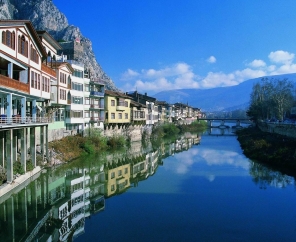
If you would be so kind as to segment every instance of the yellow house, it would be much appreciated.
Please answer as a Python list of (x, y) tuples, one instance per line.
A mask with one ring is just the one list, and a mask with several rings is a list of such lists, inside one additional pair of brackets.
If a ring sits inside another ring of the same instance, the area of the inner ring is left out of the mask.
[(123, 93), (106, 90), (105, 93), (105, 124), (127, 124), (131, 122), (130, 111), (130, 106), (131, 98)]

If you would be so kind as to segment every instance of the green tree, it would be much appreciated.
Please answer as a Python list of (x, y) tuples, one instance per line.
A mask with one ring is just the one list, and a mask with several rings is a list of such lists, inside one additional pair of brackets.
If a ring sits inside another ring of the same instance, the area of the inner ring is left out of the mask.
[(256, 122), (261, 119), (268, 119), (272, 117), (275, 117), (282, 120), (286, 111), (290, 109), (293, 103), (293, 96), (292, 94), (293, 86), (292, 82), (291, 82), (286, 79), (281, 80), (275, 79), (262, 78), (260, 82), (254, 84), (253, 89), (251, 95), (251, 99), (249, 108), (247, 111), (247, 115)]

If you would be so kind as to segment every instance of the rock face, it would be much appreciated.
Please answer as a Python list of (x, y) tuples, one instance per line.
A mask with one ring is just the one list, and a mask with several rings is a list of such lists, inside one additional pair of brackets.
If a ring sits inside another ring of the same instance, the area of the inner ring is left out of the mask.
[(0, 0), (0, 19), (16, 19), (30, 20), (37, 31), (38, 30), (45, 30), (53, 36), (57, 40), (72, 41), (77, 38), (79, 38), (84, 50), (82, 55), (79, 56), (76, 60), (85, 64), (85, 67), (90, 70), (92, 77), (101, 79), (105, 83), (106, 89), (118, 91), (113, 82), (106, 74), (96, 60), (92, 47), (92, 42), (87, 38), (82, 35), (78, 27), (68, 24), (68, 20), (64, 14), (60, 12), (51, 0)]

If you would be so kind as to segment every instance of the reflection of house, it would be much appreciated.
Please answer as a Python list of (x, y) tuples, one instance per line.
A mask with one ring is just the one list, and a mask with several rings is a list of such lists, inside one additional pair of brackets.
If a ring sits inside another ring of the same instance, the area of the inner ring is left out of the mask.
[[(25, 238), (28, 241), (66, 241), (71, 240), (84, 232), (84, 224), (85, 218), (104, 209), (105, 202), (103, 194), (104, 190), (104, 173), (103, 166), (98, 170), (92, 169), (89, 171), (84, 168), (76, 168), (51, 172), (44, 170), (43, 174), (36, 175), (36, 179), (29, 184), (24, 184), (22, 188), (19, 186), (20, 192), (15, 191), (6, 197), (0, 197), (0, 224), (1, 230), (0, 237), (0, 241), (21, 241)], [(7, 224), (7, 233), (3, 233), (4, 224)]]
[(131, 175), (130, 168), (130, 163), (126, 160), (128, 159), (121, 159), (123, 160), (111, 161), (113, 162), (108, 162), (105, 167), (106, 183), (106, 187), (105, 191), (106, 197), (109, 197), (118, 193), (120, 193), (124, 191), (128, 188), (130, 187), (130, 173)]
[(59, 240), (62, 241), (68, 240), (69, 236), (78, 236), (79, 234), (84, 232), (84, 214), (90, 209), (89, 194), (90, 190), (89, 185), (90, 177), (85, 173), (83, 169), (76, 169), (71, 170), (67, 170), (65, 179), (66, 195), (65, 199), (61, 200), (53, 206), (53, 218), (57, 219), (62, 221), (62, 225), (59, 229)]
[[(104, 196), (105, 190), (105, 183), (104, 185), (105, 180), (104, 165), (100, 166), (102, 167), (97, 168), (93, 168), (89, 171), (90, 179), (90, 193), (89, 197), (91, 206), (90, 209), (90, 214), (94, 214), (99, 212), (105, 208), (105, 200)], [(89, 216), (89, 214), (85, 214), (85, 218)]]

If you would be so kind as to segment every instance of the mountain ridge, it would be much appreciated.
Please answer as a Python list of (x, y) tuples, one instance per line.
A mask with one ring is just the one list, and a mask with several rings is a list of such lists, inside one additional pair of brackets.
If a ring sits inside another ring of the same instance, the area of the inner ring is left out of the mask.
[(179, 89), (166, 91), (162, 91), (152, 96), (161, 101), (165, 101), (172, 104), (178, 102), (184, 103), (190, 106), (196, 107), (200, 108), (205, 111), (231, 111), (237, 109), (243, 109), (248, 107), (252, 90), (254, 83), (259, 82), (262, 78), (275, 79), (282, 79), (286, 78), (296, 84), (296, 73), (290, 73), (292, 74), (287, 74), (261, 77), (247, 80), (239, 84), (234, 86), (220, 87), (208, 89)]

